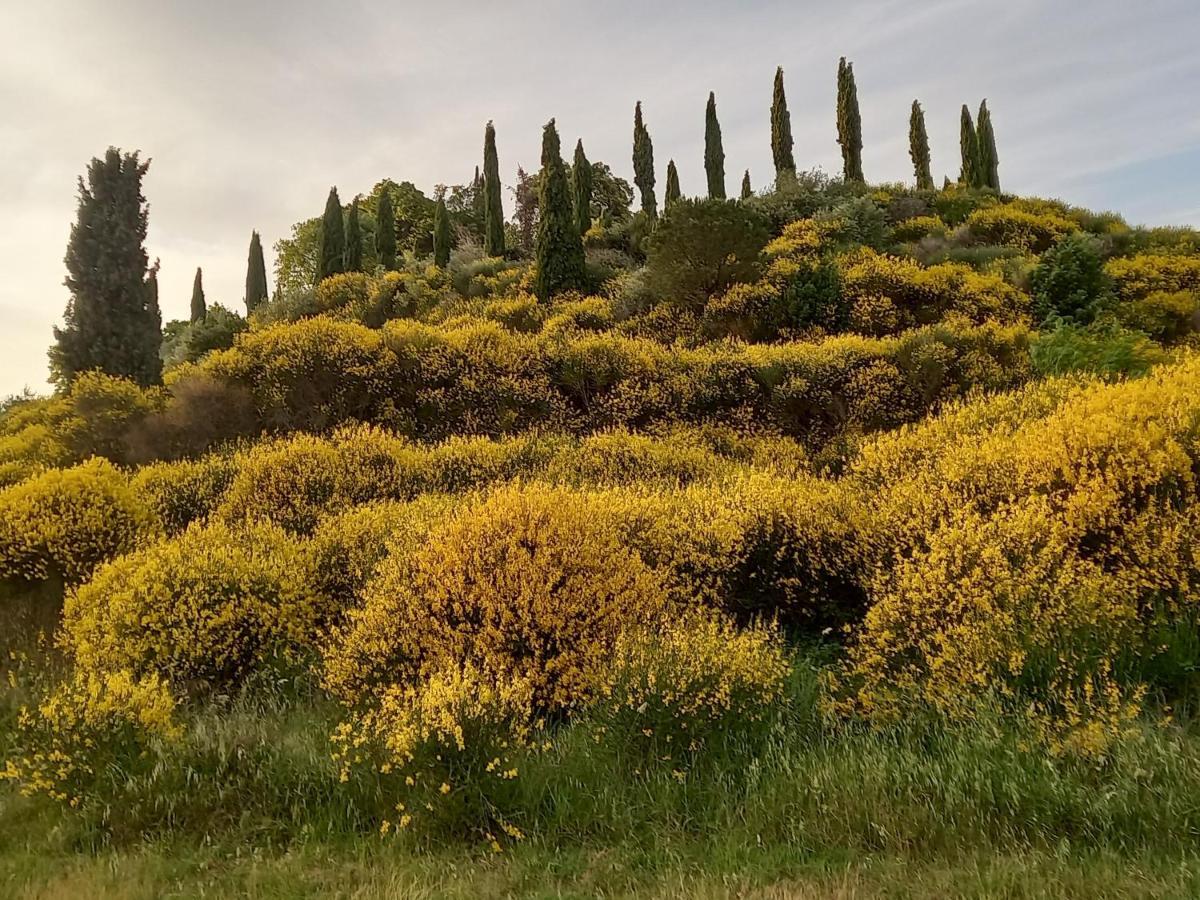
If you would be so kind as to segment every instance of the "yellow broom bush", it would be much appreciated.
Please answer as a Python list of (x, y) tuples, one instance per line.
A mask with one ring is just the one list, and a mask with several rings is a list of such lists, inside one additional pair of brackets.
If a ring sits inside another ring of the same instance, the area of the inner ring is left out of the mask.
[(156, 513), (169, 534), (179, 533), (193, 522), (206, 519), (220, 503), (237, 470), (237, 463), (229, 454), (212, 454), (196, 460), (154, 463), (139, 468), (131, 481), (132, 488)]

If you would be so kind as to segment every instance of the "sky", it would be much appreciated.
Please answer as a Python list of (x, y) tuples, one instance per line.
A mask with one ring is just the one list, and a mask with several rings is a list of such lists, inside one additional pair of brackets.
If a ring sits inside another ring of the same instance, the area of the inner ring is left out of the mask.
[(143, 188), (150, 204), (148, 254), (161, 260), (160, 295), (165, 319), (186, 317), (195, 267), (203, 267), (207, 299), (241, 310), (250, 230), (261, 231), (271, 272), (274, 244), (295, 222), (320, 214), (331, 185), (346, 199), (386, 177), (412, 181), (430, 194), (435, 183), (466, 183), (481, 160), (484, 125), (494, 119), (502, 179), (512, 185), (518, 164), (536, 170), (543, 123), (555, 116), (565, 149), (581, 136), (589, 155), (630, 180), (633, 103), (640, 99), (654, 144), (660, 198), (668, 158), (676, 160), (684, 193), (703, 193), (703, 116), (709, 90), (716, 91), (731, 192), (747, 167), (756, 189), (770, 181), (769, 109), (775, 67), (784, 66), (798, 166), (839, 172), (834, 112), (838, 56), (854, 62), (862, 115), (865, 175), (872, 182), (912, 179), (906, 136), (910, 102), (919, 97), (926, 111), (935, 178), (958, 173), (959, 110), (986, 97), (993, 114), (1005, 191), (1061, 198), (1092, 209), (1120, 211), (1132, 223), (1200, 225), (1200, 4), (1193, 0), (920, 0), (806, 0), (538, 2), (367, 2), (363, 0), (42, 0), (0, 3), (0, 149), (0, 397), (23, 389), (46, 390), (46, 350), (67, 301), (62, 260), (77, 202), (76, 178), (111, 144), (153, 160)]

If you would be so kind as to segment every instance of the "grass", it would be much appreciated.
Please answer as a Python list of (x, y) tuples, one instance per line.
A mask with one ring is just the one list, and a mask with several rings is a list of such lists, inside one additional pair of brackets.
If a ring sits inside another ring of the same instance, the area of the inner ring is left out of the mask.
[[(918, 721), (886, 733), (828, 727), (816, 712), (818, 654), (799, 654), (783, 719), (766, 738), (732, 743), (675, 775), (673, 763), (649, 768), (617, 749), (597, 745), (582, 724), (559, 730), (549, 750), (524, 759), (507, 804), (529, 839), (494, 854), (477, 831), (447, 823), (435, 834), (382, 837), (377, 826), (392, 801), (383, 782), (364, 774), (341, 784), (327, 739), (340, 711), (300, 679), (263, 677), (235, 697), (218, 698), (188, 712), (185, 740), (161, 756), (104, 772), (98, 801), (74, 814), (0, 784), (0, 897), (545, 897), (1200, 897), (1200, 731), (1190, 721), (1166, 727), (1149, 723), (1101, 765), (1045, 757), (1010, 721), (961, 732)], [(16, 710), (30, 695), (6, 682), (0, 690), (0, 758), (10, 749)], [(24, 616), (22, 647), (45, 654), (45, 644), (28, 636), (43, 628), (36, 616)], [(52, 654), (17, 667), (54, 666)]]

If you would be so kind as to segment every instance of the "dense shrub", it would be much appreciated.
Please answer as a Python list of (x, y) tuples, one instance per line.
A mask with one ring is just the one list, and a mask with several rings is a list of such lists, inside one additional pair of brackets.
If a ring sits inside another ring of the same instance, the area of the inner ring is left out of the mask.
[(164, 338), (161, 352), (165, 368), (171, 368), (187, 362), (196, 362), (210, 352), (231, 347), (236, 335), (247, 329), (247, 322), (243, 317), (219, 304), (213, 304), (208, 307), (204, 318), (196, 322), (171, 322), (164, 328)]
[(70, 584), (86, 580), (97, 565), (119, 554), (128, 552), (155, 534), (162, 527), (150, 507), (131, 488), (126, 478), (106, 461), (95, 459), (66, 470), (50, 470), (0, 492), (0, 578), (37, 581), (58, 575)]
[(1112, 298), (1112, 287), (1103, 262), (1102, 247), (1098, 239), (1084, 234), (1066, 238), (1043, 255), (1031, 278), (1034, 314), (1039, 320), (1055, 316), (1080, 324), (1086, 325), (1109, 306)]
[(1111, 376), (1142, 375), (1155, 365), (1167, 360), (1167, 354), (1141, 332), (1124, 329), (1111, 321), (1095, 322), (1087, 326), (1080, 326), (1058, 320), (1050, 320), (1031, 345), (1031, 357), (1038, 372), (1045, 375), (1060, 375), (1072, 372), (1090, 372)]
[(982, 243), (1014, 246), (1028, 252), (1039, 254), (1051, 248), (1062, 238), (1079, 230), (1079, 226), (1073, 221), (1051, 210), (1032, 212), (1015, 203), (990, 206), (977, 210), (967, 217), (965, 225), (974, 241)]
[(1109, 260), (1104, 267), (1105, 273), (1114, 285), (1118, 298), (1125, 302), (1136, 301), (1156, 293), (1200, 292), (1200, 256), (1153, 254), (1145, 254)]
[(1200, 292), (1186, 291), (1171, 293), (1159, 291), (1119, 304), (1115, 314), (1124, 325), (1145, 333), (1152, 339), (1164, 344), (1177, 343), (1197, 331), (1200, 324)]
[(181, 534), (119, 558), (97, 570), (92, 580), (67, 596), (64, 612), (64, 644), (83, 671), (105, 672), (130, 671), (137, 677), (159, 675), (179, 687), (226, 686), (280, 657), (315, 645), (324, 612), (309, 590), (302, 551), (282, 532), (270, 526), (254, 525), (235, 529), (219, 523), (203, 527), (193, 525)]
[(155, 463), (140, 468), (131, 481), (132, 488), (157, 515), (169, 535), (181, 531), (193, 522), (206, 519), (221, 501), (235, 474), (236, 463), (230, 454), (213, 454), (197, 460)]

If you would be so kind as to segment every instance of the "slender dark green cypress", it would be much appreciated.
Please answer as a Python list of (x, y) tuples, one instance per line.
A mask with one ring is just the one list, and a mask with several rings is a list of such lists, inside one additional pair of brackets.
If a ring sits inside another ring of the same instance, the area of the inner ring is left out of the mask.
[(53, 380), (63, 388), (79, 373), (97, 369), (111, 375), (131, 379), (145, 386), (161, 382), (160, 323), (157, 307), (153, 306), (144, 245), (148, 222), (148, 210), (141, 183), (150, 163), (140, 162), (137, 153), (123, 154), (116, 148), (109, 148), (103, 159), (91, 159), (85, 179), (79, 178), (77, 220), (72, 226), (64, 260), (67, 271), (65, 284), (70, 293), (62, 328), (54, 327), (54, 343), (49, 352)]
[(322, 244), (317, 276), (318, 282), (327, 278), (345, 271), (346, 239), (342, 208), (336, 187), (332, 187), (329, 194), (322, 222)]
[(380, 266), (386, 271), (394, 271), (397, 267), (397, 251), (394, 210), (390, 190), (385, 189), (381, 193), (377, 207), (376, 214), (375, 243), (377, 256)]
[(775, 75), (773, 97), (771, 109), (771, 145), (777, 180), (787, 173), (795, 175), (796, 169), (793, 153), (793, 141), (790, 116), (785, 95), (783, 69), (778, 67)]
[(447, 267), (450, 258), (451, 242), (450, 220), (444, 201), (444, 195), (439, 194), (435, 208), (433, 227), (434, 259), (435, 265), (443, 269)]
[(654, 192), (655, 182), (653, 151), (653, 144), (649, 133), (644, 124), (640, 100), (635, 107), (633, 158), (635, 181), (640, 193), (642, 211), (651, 219), (657, 218), (657, 203)]
[(708, 189), (709, 199), (726, 199), (723, 141), (721, 129), (717, 115), (714, 92), (710, 92), (706, 109), (705, 132), (705, 166)]
[(838, 137), (843, 159), (843, 177), (846, 182), (863, 183), (865, 179), (863, 174), (861, 154), (862, 148), (861, 122), (853, 64), (846, 61), (844, 57), (839, 61), (837, 115)]
[(352, 202), (348, 217), (348, 225), (346, 235), (347, 243), (345, 272), (361, 272), (363, 268), (363, 247), (361, 226), (359, 210), (359, 200), (357, 195)]
[(205, 297), (202, 284), (202, 269), (198, 267), (195, 274), (190, 306), (190, 322), (195, 323), (203, 321), (206, 317), (207, 310)]
[(565, 166), (560, 155), (560, 141), (553, 118), (545, 127), (543, 136), (542, 165), (539, 180), (539, 211), (535, 247), (536, 262), (535, 295), (544, 302), (562, 291), (582, 289), (586, 286), (585, 254), (574, 211)]
[(591, 205), (593, 186), (593, 170), (590, 162), (587, 158), (580, 138), (575, 147), (572, 170), (573, 199), (578, 231), (581, 236), (586, 234), (591, 227)]
[(933, 177), (931, 173), (931, 162), (930, 151), (923, 110), (919, 102), (915, 99), (912, 104), (910, 118), (910, 156), (913, 164), (916, 181), (916, 187), (920, 190), (934, 190)]
[(750, 199), (753, 195), (749, 170), (747, 169), (744, 174), (741, 186), (740, 199), (745, 200)]
[(248, 254), (248, 259), (244, 302), (247, 310), (247, 314), (252, 313), (259, 305), (267, 300), (269, 293), (263, 253), (260, 237), (258, 231), (252, 231)]
[(960, 134), (960, 149), (962, 159), (960, 177), (960, 182), (968, 187), (977, 188), (984, 186), (984, 180), (977, 131), (968, 107), (964, 104), (961, 111)]
[(999, 162), (991, 116), (985, 98), (981, 105), (977, 122), (977, 140), (979, 148), (981, 176), (983, 185), (999, 192), (1000, 188), (1000, 183), (998, 171)]
[(681, 199), (681, 191), (677, 169), (673, 159), (668, 162), (665, 185), (664, 198), (664, 211), (669, 210), (677, 201)]
[(484, 161), (484, 248), (487, 255), (496, 257), (503, 256), (505, 251), (504, 222), (502, 203), (502, 190), (499, 173), (494, 124), (489, 120), (485, 130)]

